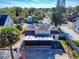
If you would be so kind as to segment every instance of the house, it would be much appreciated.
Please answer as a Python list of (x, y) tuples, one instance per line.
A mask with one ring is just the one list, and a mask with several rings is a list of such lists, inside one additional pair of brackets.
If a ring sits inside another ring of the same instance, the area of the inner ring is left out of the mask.
[(75, 14), (77, 13), (71, 13), (69, 18), (68, 19), (69, 22), (67, 23), (70, 24), (70, 25), (73, 29), (75, 32), (79, 33), (79, 16), (77, 15)]
[(0, 26), (13, 26), (13, 20), (7, 15), (0, 15)]
[(33, 16), (29, 16), (25, 19), (25, 23), (30, 24), (38, 23), (37, 18), (35, 15), (31, 15)]
[(31, 24), (32, 22), (32, 16), (28, 16), (25, 21), (25, 23)]
[(76, 13), (72, 13), (74, 12), (70, 13), (66, 16), (68, 16), (68, 21), (73, 22), (74, 22), (78, 19), (76, 19), (77, 17)]
[(73, 28), (74, 31), (77, 31), (77, 28), (75, 28), (79, 26), (77, 25), (78, 23), (78, 19), (79, 19), (78, 15), (75, 14), (77, 13), (70, 13), (68, 16), (68, 22), (67, 20), (68, 26), (69, 28)]
[(74, 31), (75, 31), (79, 33), (79, 18), (77, 18), (77, 20), (73, 23), (73, 27)]
[(33, 24), (24, 24), (23, 27), (24, 29), (22, 33), (26, 36), (27, 35), (33, 35), (34, 37), (35, 33), (35, 28)]
[(54, 39), (58, 40), (59, 39), (60, 31), (54, 26), (50, 24), (27, 24), (25, 28), (26, 28), (24, 32), (22, 33), (26, 36), (29, 36), (27, 35), (38, 37), (52, 37)]

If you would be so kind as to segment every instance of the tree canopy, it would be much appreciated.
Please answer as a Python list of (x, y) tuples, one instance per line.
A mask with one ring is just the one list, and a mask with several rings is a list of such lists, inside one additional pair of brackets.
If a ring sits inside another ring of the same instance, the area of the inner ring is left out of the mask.
[(4, 47), (2, 48), (9, 46), (11, 43), (13, 45), (14, 44), (18, 41), (19, 41), (20, 38), (19, 37), (20, 35), (19, 30), (14, 27), (2, 27), (0, 31), (0, 47)]

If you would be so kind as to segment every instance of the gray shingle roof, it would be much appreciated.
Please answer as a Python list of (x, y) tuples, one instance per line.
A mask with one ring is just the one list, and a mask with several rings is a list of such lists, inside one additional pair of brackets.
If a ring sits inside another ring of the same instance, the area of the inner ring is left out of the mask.
[(4, 25), (8, 15), (0, 15), (0, 26), (3, 26)]

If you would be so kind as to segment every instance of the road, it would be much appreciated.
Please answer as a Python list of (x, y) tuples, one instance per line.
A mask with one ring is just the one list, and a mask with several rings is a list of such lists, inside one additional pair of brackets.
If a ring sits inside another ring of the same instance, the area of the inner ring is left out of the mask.
[(61, 27), (61, 30), (64, 31), (64, 32), (69, 34), (69, 35), (72, 39), (73, 40), (79, 40), (79, 34), (78, 34), (71, 29), (70, 29), (67, 27)]

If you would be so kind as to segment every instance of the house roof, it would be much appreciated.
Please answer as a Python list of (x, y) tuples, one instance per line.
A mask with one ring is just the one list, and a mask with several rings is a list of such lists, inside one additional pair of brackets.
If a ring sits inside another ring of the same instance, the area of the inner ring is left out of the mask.
[(3, 26), (5, 22), (8, 15), (0, 15), (0, 26)]

